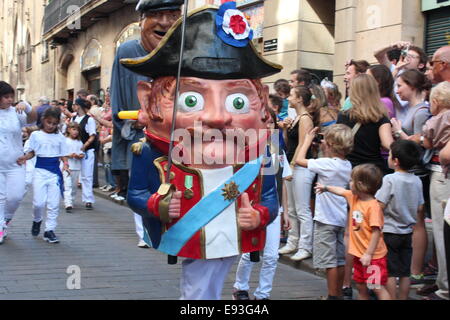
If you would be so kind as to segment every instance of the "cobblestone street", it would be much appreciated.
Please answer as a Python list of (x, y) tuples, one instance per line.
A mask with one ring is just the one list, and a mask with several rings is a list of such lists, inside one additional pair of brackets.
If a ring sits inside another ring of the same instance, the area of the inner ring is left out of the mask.
[[(128, 208), (103, 199), (98, 198), (93, 211), (87, 211), (79, 203), (70, 215), (62, 209), (59, 217), (59, 225), (55, 232), (62, 242), (58, 244), (48, 244), (42, 240), (43, 224), (40, 236), (34, 238), (30, 233), (32, 218), (31, 194), (28, 194), (18, 211), (9, 229), (8, 239), (0, 247), (1, 262), (0, 273), (0, 300), (11, 299), (179, 299), (179, 276), (182, 264), (168, 265), (166, 255), (151, 249), (142, 249), (137, 247), (138, 238), (135, 233), (132, 213)], [(271, 299), (317, 299), (326, 293), (326, 283), (324, 279), (280, 263), (275, 278)], [(67, 282), (72, 273), (67, 271), (70, 266), (78, 266), (81, 271), (81, 290), (71, 290), (67, 289)], [(224, 287), (222, 299), (230, 300), (237, 262), (229, 275)], [(260, 264), (257, 264), (252, 275), (251, 288), (255, 290)]]

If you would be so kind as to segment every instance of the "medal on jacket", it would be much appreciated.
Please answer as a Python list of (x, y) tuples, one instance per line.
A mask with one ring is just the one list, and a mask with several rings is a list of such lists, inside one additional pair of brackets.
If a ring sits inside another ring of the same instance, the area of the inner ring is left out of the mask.
[(192, 189), (193, 185), (193, 176), (189, 175), (186, 175), (185, 178), (185, 183), (184, 185), (186, 189), (184, 192), (184, 198), (188, 200), (192, 199), (194, 195), (194, 193)]

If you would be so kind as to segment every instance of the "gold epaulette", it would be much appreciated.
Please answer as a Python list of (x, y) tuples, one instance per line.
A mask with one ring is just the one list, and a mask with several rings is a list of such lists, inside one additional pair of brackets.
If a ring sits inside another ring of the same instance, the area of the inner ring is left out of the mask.
[(131, 150), (134, 155), (141, 155), (143, 147), (146, 142), (146, 138), (145, 137), (141, 139), (139, 141), (133, 144), (132, 143)]

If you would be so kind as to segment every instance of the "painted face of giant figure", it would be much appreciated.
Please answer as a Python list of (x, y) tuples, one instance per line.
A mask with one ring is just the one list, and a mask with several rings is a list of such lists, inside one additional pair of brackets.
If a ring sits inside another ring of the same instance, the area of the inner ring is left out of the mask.
[[(192, 77), (183, 77), (180, 84), (180, 94), (176, 124), (175, 142), (179, 144), (172, 155), (176, 161), (177, 155), (182, 155), (182, 161), (196, 167), (217, 167), (244, 162), (246, 148), (258, 154), (257, 143), (263, 145), (267, 136), (267, 128), (269, 117), (267, 109), (268, 87), (262, 85), (259, 80), (242, 79), (238, 80), (211, 80)], [(139, 99), (142, 107), (139, 117), (139, 121), (146, 126), (148, 135), (151, 139), (158, 138), (166, 141), (170, 139), (170, 131), (172, 123), (173, 101), (175, 86), (175, 77), (161, 77), (152, 83), (140, 82), (138, 88)]]

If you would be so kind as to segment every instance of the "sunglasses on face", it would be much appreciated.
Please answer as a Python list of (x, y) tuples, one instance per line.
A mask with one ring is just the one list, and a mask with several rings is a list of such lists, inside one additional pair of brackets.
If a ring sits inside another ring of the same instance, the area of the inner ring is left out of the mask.
[(448, 63), (445, 61), (440, 60), (436, 60), (434, 61), (430, 61), (430, 66), (433, 67), (435, 63)]

